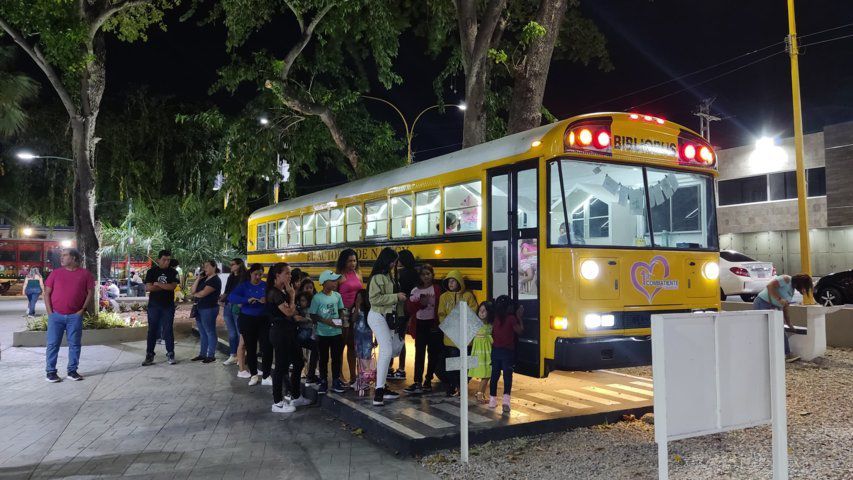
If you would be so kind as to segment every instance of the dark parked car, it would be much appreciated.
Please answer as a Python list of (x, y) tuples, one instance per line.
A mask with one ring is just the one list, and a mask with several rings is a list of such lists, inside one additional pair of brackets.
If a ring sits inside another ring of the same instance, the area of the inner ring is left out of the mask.
[(820, 278), (815, 287), (815, 298), (816, 302), (825, 306), (842, 305), (849, 303), (853, 303), (853, 270), (834, 273), (829, 274)]

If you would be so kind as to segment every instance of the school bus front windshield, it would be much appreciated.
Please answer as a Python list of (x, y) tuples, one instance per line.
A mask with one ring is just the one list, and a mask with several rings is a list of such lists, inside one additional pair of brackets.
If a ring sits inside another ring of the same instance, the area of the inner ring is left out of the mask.
[(551, 246), (570, 245), (575, 247), (668, 249), (687, 250), (718, 250), (718, 244), (716, 227), (713, 179), (710, 175), (644, 166), (565, 159), (550, 162), (549, 170), (550, 212), (549, 238)]

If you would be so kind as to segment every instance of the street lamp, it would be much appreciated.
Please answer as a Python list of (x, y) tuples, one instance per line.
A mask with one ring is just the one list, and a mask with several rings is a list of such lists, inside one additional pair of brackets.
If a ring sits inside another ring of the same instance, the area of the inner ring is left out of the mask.
[[(389, 101), (381, 98), (365, 95), (361, 97), (382, 102), (390, 106), (398, 113), (402, 120), (406, 131), (407, 149), (407, 163), (409, 164), (413, 163), (412, 144), (414, 129), (418, 121), (424, 113), (433, 109), (439, 108), (442, 106), (437, 104), (426, 108), (419, 113), (415, 118), (410, 127), (405, 117), (399, 108)], [(447, 105), (457, 107), (460, 111), (464, 111), (467, 109), (467, 105), (463, 102), (455, 105)]]
[(17, 158), (24, 161), (30, 161), (36, 159), (55, 159), (62, 160), (74, 163), (74, 160), (66, 157), (53, 156), (37, 155), (31, 152), (27, 151), (21, 151), (16, 154)]
[(259, 123), (264, 126), (268, 125), (269, 123), (269, 119), (265, 117), (260, 117), (259, 119)]
[(30, 227), (26, 227), (22, 229), (22, 232), (25, 237), (31, 237), (33, 234), (33, 229)]

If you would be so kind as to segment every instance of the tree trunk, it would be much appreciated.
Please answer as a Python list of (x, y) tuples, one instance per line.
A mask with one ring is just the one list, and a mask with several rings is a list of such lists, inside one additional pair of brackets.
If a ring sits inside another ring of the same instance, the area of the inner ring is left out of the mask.
[(485, 103), (488, 84), (488, 68), (486, 59), (481, 59), (482, 64), (474, 78), (470, 77), (466, 78), (466, 92), (465, 96), (466, 108), (464, 113), (463, 128), (463, 143), (462, 148), (466, 148), (486, 142), (486, 108)]
[(525, 57), (520, 67), (516, 70), (515, 75), (507, 129), (508, 134), (524, 131), (540, 126), (542, 105), (551, 59), (567, 7), (567, 0), (541, 0), (539, 9), (535, 18), (536, 22), (546, 29), (545, 35), (531, 42), (525, 53)]
[(99, 240), (95, 220), (95, 191), (94, 158), (95, 143), (94, 134), (96, 117), (72, 119), (72, 148), (75, 165), (75, 172), (73, 198), (73, 207), (74, 225), (77, 243), (77, 247), (83, 255), (85, 268), (90, 271), (95, 278), (99, 280)]

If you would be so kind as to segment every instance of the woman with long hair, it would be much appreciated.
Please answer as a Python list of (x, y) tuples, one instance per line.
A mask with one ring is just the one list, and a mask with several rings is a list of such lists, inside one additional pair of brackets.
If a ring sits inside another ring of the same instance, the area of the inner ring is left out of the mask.
[(386, 247), (380, 253), (374, 263), (370, 278), (368, 289), (369, 302), (371, 307), (368, 317), (368, 324), (373, 332), (379, 347), (376, 384), (373, 401), (374, 406), (384, 405), (384, 400), (391, 400), (399, 398), (399, 394), (385, 387), (388, 368), (393, 355), (392, 348), (392, 335), (396, 334), (388, 324), (395, 325), (398, 306), (407, 299), (406, 294), (399, 292), (396, 284), (393, 279), (395, 270), (398, 260), (398, 255), (392, 248)]
[(196, 302), (197, 313), (196, 318), (200, 336), (200, 355), (191, 360), (196, 361), (200, 360), (204, 363), (212, 363), (215, 359), (215, 353), (217, 344), (216, 321), (219, 312), (218, 295), (222, 287), (221, 281), (218, 275), (219, 269), (215, 260), (208, 260), (203, 265), (202, 271), (195, 281), (192, 288), (194, 302)]
[(230, 273), (227, 279), (224, 292), (219, 298), (219, 303), (223, 305), (223, 318), (227, 328), (229, 337), (230, 357), (223, 362), (224, 366), (239, 363), (241, 371), (244, 370), (243, 365), (239, 358), (239, 348), (241, 344), (241, 340), (237, 321), (239, 313), (239, 305), (231, 305), (227, 300), (228, 295), (245, 279), (247, 270), (243, 259), (239, 258), (233, 258), (230, 263)]
[[(280, 262), (273, 265), (269, 271), (266, 284), (266, 305), (270, 323), (269, 339), (274, 351), (276, 367), (272, 375), (273, 398), (272, 413), (290, 413), (295, 411), (296, 407), (311, 404), (309, 400), (301, 396), (300, 376), (303, 366), (303, 359), (296, 337), (298, 325), (295, 318), (297, 313), (295, 299), (296, 295), (291, 282), (291, 270), (287, 263)], [(289, 389), (290, 401), (284, 399), (284, 379), (288, 370), (290, 374)]]
[[(338, 291), (349, 314), (349, 319), (354, 319), (353, 313), (357, 293), (364, 288), (362, 281), (362, 275), (359, 266), (358, 256), (355, 250), (349, 248), (343, 250), (340, 254), (336, 264), (336, 273), (341, 275), (338, 287)], [(354, 321), (350, 321), (349, 326), (343, 329), (343, 338), (346, 351), (346, 358), (349, 374), (349, 382), (352, 387), (356, 379), (356, 354), (354, 330)]]
[(35, 308), (38, 300), (44, 291), (44, 286), (43, 279), (37, 267), (31, 267), (25, 279), (24, 288), (24, 292), (28, 300), (28, 305), (26, 313), (26, 316), (30, 317), (35, 315)]
[[(417, 263), (415, 258), (411, 251), (407, 250), (401, 250), (398, 254), (398, 267), (396, 271), (395, 279), (400, 291), (404, 293), (408, 296), (414, 288), (418, 286), (419, 282), (419, 277), (417, 269)], [(406, 347), (404, 342), (398, 358), (398, 368), (395, 372), (393, 369), (393, 358), (389, 366), (388, 379), (402, 380), (406, 378), (405, 368), (406, 358)], [(405, 340), (405, 335), (408, 328), (409, 318), (404, 309), (397, 312), (398, 319), (396, 332)]]
[[(250, 376), (249, 385), (253, 386), (262, 383), (266, 385), (272, 385), (272, 381), (269, 377), (272, 363), (272, 349), (269, 342), (269, 321), (265, 307), (266, 297), (266, 283), (262, 281), (263, 273), (262, 264), (256, 263), (250, 266), (248, 272), (248, 279), (239, 284), (228, 297), (229, 303), (241, 305), (238, 323), (246, 348), (246, 357)], [(259, 374), (257, 362), (258, 342), (261, 346), (262, 358), (262, 373)]]

